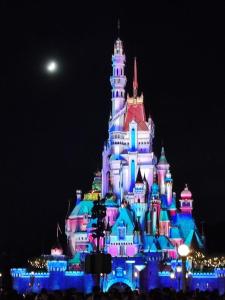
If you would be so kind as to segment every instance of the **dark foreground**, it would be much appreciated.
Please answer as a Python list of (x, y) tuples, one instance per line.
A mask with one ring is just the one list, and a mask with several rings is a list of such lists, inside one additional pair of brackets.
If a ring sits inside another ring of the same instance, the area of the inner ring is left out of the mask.
[(82, 293), (77, 292), (72, 289), (64, 291), (47, 291), (43, 289), (40, 294), (28, 293), (23, 295), (19, 295), (15, 290), (2, 290), (0, 293), (0, 300), (23, 300), (21, 299), (30, 300), (193, 300), (225, 300), (225, 295), (219, 295), (217, 291), (206, 291), (202, 292), (197, 290), (193, 292), (188, 292), (184, 294), (181, 292), (177, 292), (171, 289), (165, 289), (161, 290), (157, 289), (144, 293), (140, 293), (137, 291), (131, 291), (119, 292), (116, 290), (112, 290), (106, 293), (100, 292), (98, 288), (95, 288), (91, 294), (86, 295)]

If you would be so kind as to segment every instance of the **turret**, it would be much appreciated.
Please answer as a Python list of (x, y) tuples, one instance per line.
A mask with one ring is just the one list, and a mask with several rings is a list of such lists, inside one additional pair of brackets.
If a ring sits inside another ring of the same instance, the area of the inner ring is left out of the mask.
[(140, 167), (139, 167), (136, 178), (135, 184), (133, 189), (134, 201), (131, 205), (131, 207), (135, 214), (135, 218), (138, 218), (139, 220), (139, 224), (143, 230), (144, 228), (145, 230), (145, 216), (147, 208), (146, 193), (146, 184), (142, 176), (141, 172)]
[(170, 206), (169, 205), (168, 210), (170, 214), (170, 216), (175, 216), (177, 212), (176, 201), (176, 194), (174, 191), (172, 194), (172, 202)]
[(169, 229), (170, 221), (168, 215), (167, 210), (162, 210), (160, 211), (159, 226), (159, 234), (162, 235), (166, 235), (168, 238), (169, 234)]
[(80, 190), (76, 190), (76, 201), (75, 205), (78, 205), (82, 199), (82, 191)]
[(63, 255), (63, 249), (60, 243), (59, 242), (58, 238), (56, 242), (52, 247), (51, 250), (51, 255), (56, 257), (59, 256)]
[(184, 190), (181, 193), (181, 199), (179, 200), (180, 202), (180, 209), (182, 213), (188, 214), (192, 214), (192, 208), (193, 210), (192, 203), (193, 203), (192, 194), (190, 190), (189, 191), (188, 187), (186, 183)]
[(161, 155), (159, 161), (157, 165), (158, 182), (160, 189), (160, 194), (165, 194), (166, 192), (165, 179), (166, 173), (169, 168), (169, 165), (166, 158), (165, 153), (164, 147), (162, 147), (161, 150)]
[(135, 202), (144, 203), (145, 201), (145, 195), (146, 193), (145, 184), (141, 174), (140, 168), (139, 167), (138, 171), (134, 188), (133, 193), (134, 191)]
[[(112, 88), (112, 118), (123, 108), (125, 100), (125, 87), (127, 80), (125, 75), (124, 74), (125, 60), (125, 56), (123, 52), (123, 46), (122, 42), (118, 37), (114, 45), (114, 53), (112, 56), (112, 63), (113, 73), (110, 79), (111, 84)], [(118, 126), (122, 124), (117, 124)]]
[(166, 173), (165, 180), (166, 194), (167, 202), (167, 206), (170, 207), (172, 203), (173, 198), (172, 191), (173, 182), (171, 172), (170, 174), (169, 168)]
[(150, 207), (151, 213), (151, 234), (154, 235), (158, 234), (159, 232), (159, 221), (161, 205), (161, 201), (159, 197), (159, 188), (157, 183), (155, 182), (152, 184), (151, 193)]

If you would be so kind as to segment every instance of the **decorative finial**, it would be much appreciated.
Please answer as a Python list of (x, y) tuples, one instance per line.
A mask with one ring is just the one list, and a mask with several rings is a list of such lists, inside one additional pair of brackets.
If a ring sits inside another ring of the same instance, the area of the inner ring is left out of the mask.
[(134, 70), (133, 85), (133, 97), (136, 98), (137, 96), (138, 85), (137, 74), (137, 65), (136, 56), (134, 59)]

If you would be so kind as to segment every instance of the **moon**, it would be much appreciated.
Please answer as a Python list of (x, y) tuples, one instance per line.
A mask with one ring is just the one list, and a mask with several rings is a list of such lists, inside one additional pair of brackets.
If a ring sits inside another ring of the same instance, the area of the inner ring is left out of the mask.
[(58, 63), (56, 61), (52, 60), (50, 61), (48, 61), (46, 65), (46, 71), (49, 73), (53, 74), (57, 72), (58, 70)]

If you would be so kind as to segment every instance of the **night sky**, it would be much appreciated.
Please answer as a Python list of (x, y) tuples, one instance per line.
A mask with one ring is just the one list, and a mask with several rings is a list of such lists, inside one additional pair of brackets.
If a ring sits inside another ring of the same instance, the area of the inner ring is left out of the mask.
[[(161, 1), (138, 1), (134, 4), (106, 1), (105, 8), (96, 1), (85, 2), (78, 5), (78, 1), (72, 1), (73, 5), (63, 1), (14, 1), (14, 6), (4, 0), (1, 7), (1, 62), (0, 111), (1, 132), (0, 155), (0, 253), (7, 252), (10, 256), (20, 259), (49, 252), (56, 238), (56, 223), (59, 222), (63, 230), (69, 201), (73, 204), (76, 189), (89, 190), (95, 170), (101, 167), (101, 153), (104, 141), (107, 137), (107, 126), (111, 106), (109, 77), (111, 73), (111, 58), (114, 42), (117, 37), (116, 18), (120, 18), (121, 27), (120, 36), (123, 41), (127, 59), (126, 72), (128, 79), (127, 92), (132, 92), (132, 75), (133, 57), (137, 55), (139, 84), (139, 92), (144, 92), (146, 113), (151, 115), (156, 125), (156, 134), (154, 142), (154, 151), (158, 157), (163, 142), (174, 181), (174, 190), (179, 194), (187, 182), (194, 198), (194, 214), (199, 225), (204, 220), (207, 237), (207, 247), (209, 252), (223, 252), (225, 248), (225, 239), (221, 238), (224, 226), (225, 196), (224, 190), (225, 182), (224, 102), (225, 62), (224, 2), (177, 1), (177, 4)], [(45, 72), (43, 64), (50, 59), (55, 59), (59, 62), (60, 68), (57, 74), (52, 75)]]

